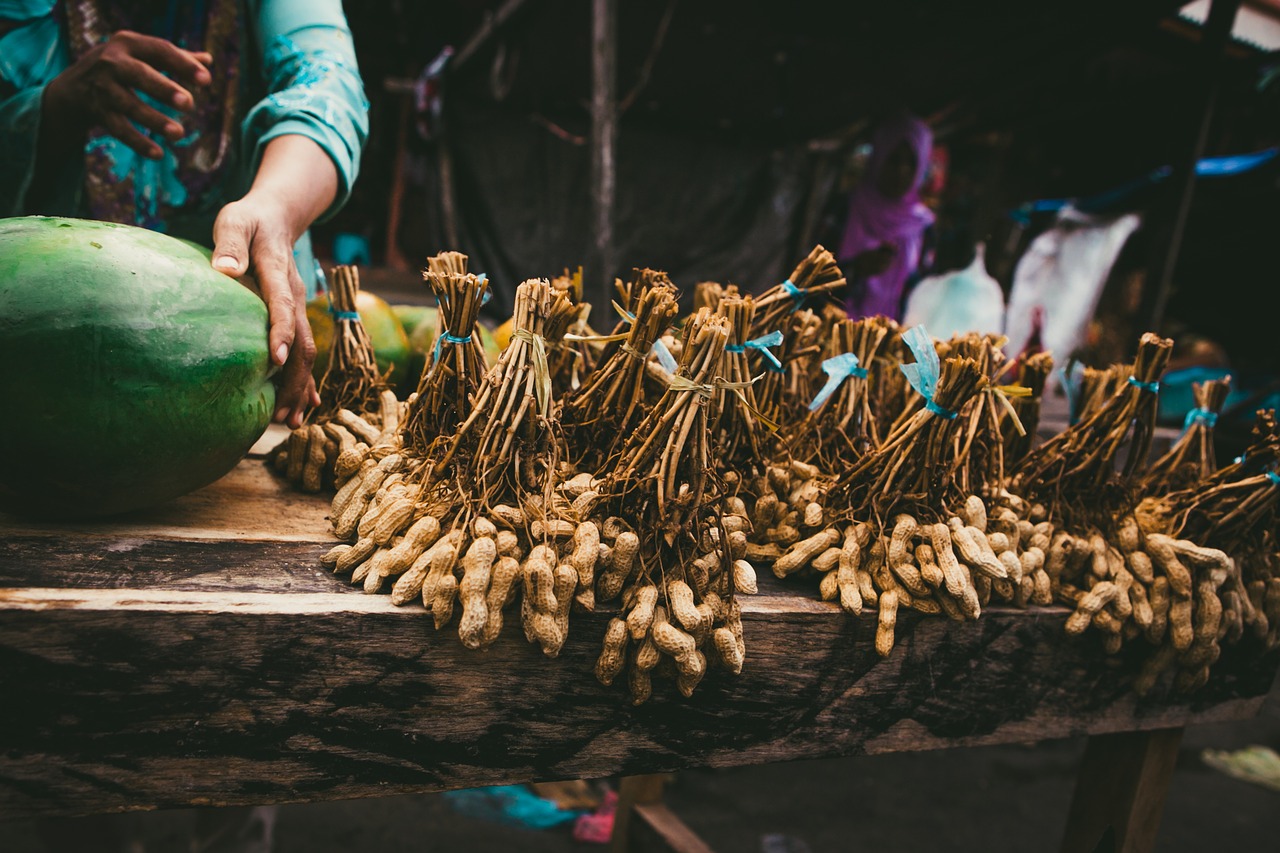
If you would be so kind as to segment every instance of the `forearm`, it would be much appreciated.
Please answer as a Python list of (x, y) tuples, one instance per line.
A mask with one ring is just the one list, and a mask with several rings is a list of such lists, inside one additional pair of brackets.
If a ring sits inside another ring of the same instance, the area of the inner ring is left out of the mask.
[(334, 203), (340, 185), (337, 171), (329, 156), (319, 145), (306, 136), (290, 134), (271, 139), (265, 146), (249, 195), (271, 200), (280, 211), (294, 242)]

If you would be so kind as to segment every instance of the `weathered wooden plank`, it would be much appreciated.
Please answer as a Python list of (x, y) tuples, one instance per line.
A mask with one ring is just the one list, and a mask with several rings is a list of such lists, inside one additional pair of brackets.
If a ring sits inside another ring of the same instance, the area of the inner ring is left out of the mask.
[(329, 544), (160, 539), (143, 536), (115, 537), (96, 535), (13, 535), (0, 538), (0, 588), (66, 588), (83, 590), (125, 588), (151, 590), (202, 590), (228, 592), (337, 593), (350, 590), (347, 584), (319, 567), (320, 557), (330, 548)]
[(6, 590), (0, 591), (0, 671), (9, 701), (0, 704), (0, 817), (185, 805), (284, 802), (434, 790), (518, 781), (564, 779), (1041, 739), (1086, 733), (1159, 728), (1252, 715), (1271, 685), (1278, 660), (1250, 646), (1226, 650), (1210, 685), (1188, 700), (1162, 695), (1139, 700), (1128, 690), (1136, 662), (1105, 660), (1091, 638), (1073, 642), (1062, 635), (1065, 611), (993, 612), (968, 625), (903, 615), (900, 647), (883, 663), (873, 652), (874, 619), (789, 609), (780, 599), (752, 601), (745, 615), (749, 660), (740, 678), (712, 671), (690, 701), (660, 682), (650, 703), (632, 709), (621, 688), (604, 688), (590, 675), (607, 614), (576, 615), (573, 634), (558, 660), (549, 660), (525, 643), (513, 624), (488, 652), (463, 650), (452, 629), (437, 634), (423, 613), (355, 592), (299, 594), (156, 590)]
[(16, 535), (113, 536), (125, 538), (156, 537), (251, 541), (333, 542), (328, 518), (329, 501), (320, 496), (301, 494), (274, 477), (261, 459), (247, 458), (228, 474), (213, 484), (160, 506), (103, 520), (60, 522), (26, 519), (0, 512), (0, 538)]

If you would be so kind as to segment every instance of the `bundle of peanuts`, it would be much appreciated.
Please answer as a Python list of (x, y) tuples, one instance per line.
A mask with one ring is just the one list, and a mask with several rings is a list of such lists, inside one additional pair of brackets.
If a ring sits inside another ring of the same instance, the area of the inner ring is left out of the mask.
[[(376, 446), (382, 456), (385, 448), (396, 444), (404, 409), (377, 368), (373, 346), (356, 310), (359, 281), (355, 267), (338, 265), (331, 276), (329, 299), (335, 330), (326, 368), (318, 387), (320, 404), (308, 414), (307, 420), (267, 456), (271, 465), (290, 483), (304, 492), (316, 493), (348, 478), (360, 460)], [(339, 458), (347, 466), (339, 471)]]
[(563, 283), (528, 280), (517, 291), (512, 343), (491, 368), (466, 340), (485, 283), (455, 258), (432, 278), (448, 335), (407, 404), (380, 389), (375, 407), (340, 409), (320, 427), (337, 489), (331, 518), (342, 543), (324, 561), (370, 593), (389, 588), (394, 604), (422, 603), (439, 629), (456, 622), (464, 646), (480, 649), (495, 641), (516, 602), (526, 639), (554, 658), (564, 646), (574, 612), (610, 612), (594, 671), (605, 685), (623, 679), (635, 704), (651, 698), (659, 675), (688, 697), (709, 671), (742, 672), (746, 656), (739, 596), (758, 592), (757, 568), (789, 585), (814, 583), (817, 595), (854, 615), (877, 610), (876, 651), (890, 655), (901, 609), (962, 621), (977, 619), (984, 608), (1069, 605), (1068, 635), (1095, 634), (1106, 652), (1144, 648), (1137, 689), (1150, 690), (1169, 669), (1180, 691), (1202, 686), (1223, 645), (1251, 636), (1274, 646), (1280, 639), (1280, 558), (1275, 537), (1278, 489), (1267, 472), (1280, 457), (1275, 421), (1265, 414), (1247, 460), (1219, 469), (1212, 459), (1211, 419), (1201, 419), (1168, 458), (1145, 468), (1155, 418), (1154, 389), (1168, 355), (1168, 341), (1146, 335), (1134, 363), (1098, 372), (1078, 423), (1039, 447), (1031, 439), (1052, 360), (1045, 352), (1008, 362), (999, 338), (971, 334), (940, 342), (881, 317), (852, 321), (819, 301), (841, 279), (829, 252), (817, 247), (787, 282), (757, 300), (720, 285), (700, 285), (697, 311), (677, 324), (677, 290), (664, 273), (642, 269), (618, 286), (620, 320), (610, 334), (596, 335), (585, 326), (586, 310)]

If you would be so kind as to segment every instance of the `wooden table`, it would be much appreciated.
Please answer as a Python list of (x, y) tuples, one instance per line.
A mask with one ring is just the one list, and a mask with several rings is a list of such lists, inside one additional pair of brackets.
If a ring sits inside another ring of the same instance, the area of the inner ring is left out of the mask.
[[(159, 509), (108, 522), (42, 525), (0, 515), (0, 819), (168, 807), (308, 801), (430, 791), (523, 781), (628, 776), (697, 767), (727, 767), (799, 759), (1032, 741), (1086, 734), (1095, 736), (1086, 757), (1065, 850), (1091, 850), (1108, 826), (1125, 850), (1150, 849), (1181, 726), (1256, 715), (1273, 682), (1279, 659), (1250, 643), (1226, 650), (1208, 686), (1190, 698), (1161, 693), (1140, 700), (1129, 690), (1137, 661), (1104, 657), (1095, 639), (1069, 640), (1063, 632), (1066, 609), (990, 610), (974, 624), (900, 614), (898, 647), (884, 662), (873, 652), (874, 613), (850, 619), (803, 587), (770, 583), (743, 603), (748, 660), (741, 677), (712, 672), (690, 701), (660, 682), (650, 703), (633, 709), (621, 687), (604, 688), (591, 675), (607, 613), (575, 615), (572, 634), (558, 660), (546, 659), (513, 626), (485, 653), (463, 649), (453, 628), (437, 633), (419, 607), (393, 607), (386, 595), (364, 595), (320, 568), (318, 558), (330, 546), (325, 501), (284, 490), (252, 457), (216, 484)], [(654, 800), (652, 784), (637, 781), (623, 788), (626, 802)], [(662, 807), (650, 804), (637, 812), (663, 823)]]

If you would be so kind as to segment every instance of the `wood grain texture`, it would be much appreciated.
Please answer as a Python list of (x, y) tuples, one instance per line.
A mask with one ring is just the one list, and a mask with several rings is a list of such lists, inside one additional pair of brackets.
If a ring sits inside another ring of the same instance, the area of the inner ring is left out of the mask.
[(1064, 613), (994, 613), (971, 625), (903, 617), (901, 646), (883, 663), (872, 650), (874, 619), (764, 607), (745, 614), (749, 661), (741, 677), (711, 672), (691, 701), (660, 681), (649, 704), (632, 709), (622, 690), (601, 687), (590, 674), (607, 614), (583, 614), (559, 659), (546, 659), (510, 628), (488, 652), (468, 652), (458, 643), (455, 626), (437, 634), (420, 610), (390, 607), (385, 596), (339, 593), (289, 594), (181, 591), (7, 589), (0, 598), (0, 671), (13, 699), (0, 704), (0, 817), (190, 805), (283, 802), (434, 790), (518, 781), (578, 778), (1050, 738), (1082, 733), (1157, 728), (1254, 714), (1273, 679), (1276, 661), (1244, 648), (1227, 652), (1209, 686), (1187, 702), (1162, 695), (1139, 701), (1128, 690), (1133, 661), (1106, 662), (1093, 643), (1063, 638)]
[(273, 475), (261, 459), (248, 458), (216, 483), (159, 506), (103, 520), (63, 522), (46, 522), (0, 513), (0, 535), (45, 534), (103, 536), (126, 538), (172, 538), (250, 541), (335, 542), (328, 520), (329, 500), (315, 495), (305, 495), (295, 491)]
[(1279, 659), (1250, 644), (1226, 650), (1208, 686), (1188, 699), (1159, 694), (1138, 700), (1129, 689), (1138, 664), (1132, 654), (1107, 659), (1091, 636), (1075, 641), (1064, 636), (1065, 609), (991, 610), (974, 624), (900, 614), (898, 648), (883, 662), (873, 652), (874, 613), (853, 620), (814, 598), (810, 588), (761, 578), (761, 594), (743, 600), (748, 659), (741, 677), (712, 671), (690, 701), (660, 680), (650, 703), (633, 709), (621, 687), (603, 688), (591, 674), (609, 613), (577, 614), (561, 658), (552, 661), (524, 642), (514, 617), (495, 646), (479, 654), (462, 648), (453, 625), (437, 634), (420, 606), (394, 608), (386, 595), (363, 595), (317, 565), (329, 543), (325, 499), (287, 491), (257, 460), (247, 460), (220, 482), (169, 505), (114, 522), (52, 526), (0, 517), (0, 818), (192, 805), (251, 804), (355, 797), (524, 781), (582, 778), (1052, 738), (1080, 734), (1164, 728), (1254, 715), (1271, 686)]

